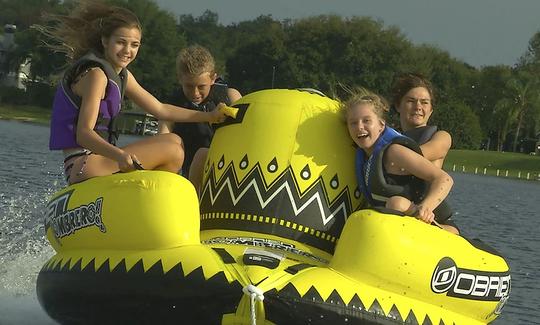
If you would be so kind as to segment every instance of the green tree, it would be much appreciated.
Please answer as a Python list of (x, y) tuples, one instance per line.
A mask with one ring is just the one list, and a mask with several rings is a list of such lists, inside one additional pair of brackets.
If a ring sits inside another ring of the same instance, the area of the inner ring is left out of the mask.
[[(517, 70), (528, 75), (528, 79), (533, 78), (535, 79), (533, 88), (537, 88), (540, 84), (539, 80), (540, 76), (540, 31), (537, 31), (530, 40), (527, 52), (521, 57), (516, 67)], [(537, 139), (540, 134), (540, 105), (537, 91), (530, 91), (530, 97), (528, 101), (530, 104), (526, 111), (523, 118), (524, 122), (524, 136)]]
[(295, 71), (297, 84), (319, 88), (324, 91), (330, 91), (336, 82), (348, 85), (361, 85), (379, 92), (389, 89), (391, 82), (396, 71), (402, 70), (403, 57), (412, 46), (396, 28), (385, 28), (382, 22), (367, 18), (354, 17), (347, 19), (337, 16), (327, 15), (307, 18), (297, 21), (287, 29), (287, 48), (292, 57), (291, 63), (291, 71)]
[(512, 95), (511, 101), (513, 106), (510, 110), (510, 114), (516, 125), (512, 145), (512, 151), (516, 151), (517, 148), (519, 135), (524, 123), (524, 119), (527, 115), (528, 112), (532, 110), (531, 106), (535, 106), (538, 107), (540, 96), (539, 98), (538, 88), (540, 81), (537, 75), (533, 74), (526, 70), (517, 70), (514, 77), (509, 80), (507, 84), (509, 91)]
[(275, 21), (268, 16), (261, 16), (250, 22), (244, 22), (228, 29), (231, 32), (236, 33), (234, 38), (231, 38), (231, 43), (235, 49), (234, 54), (228, 59), (226, 68), (229, 74), (229, 82), (244, 93), (248, 93), (253, 91), (267, 88), (278, 87), (286, 88), (291, 86), (291, 81), (288, 79), (290, 75), (285, 44), (285, 35), (281, 23)]
[(56, 12), (60, 6), (63, 6), (62, 1), (58, 0), (27, 0), (23, 1), (17, 0), (0, 0), (0, 22), (1, 26), (8, 24), (15, 24), (18, 30), (23, 31), (27, 29), (32, 25), (40, 21), (41, 16), (43, 12)]
[(138, 17), (143, 27), (142, 44), (136, 59), (129, 68), (136, 77), (140, 84), (156, 97), (162, 100), (168, 100), (175, 89), (177, 84), (175, 73), (175, 58), (178, 50), (186, 44), (185, 38), (178, 34), (175, 17), (170, 13), (159, 8), (156, 3), (151, 0), (117, 0), (113, 3), (126, 7), (134, 12)]
[(506, 86), (512, 75), (512, 68), (502, 65), (485, 67), (480, 70), (479, 77), (473, 85), (474, 111), (479, 117), (484, 135), (487, 140), (486, 149), (490, 150), (492, 143), (497, 151), (501, 150), (508, 127), (507, 126), (508, 119), (504, 114), (508, 109), (509, 102), (507, 99), (510, 95)]
[(459, 101), (441, 104), (434, 112), (433, 123), (436, 124), (441, 129), (448, 131), (452, 136), (452, 147), (455, 149), (479, 149), (482, 138), (482, 132), (478, 117), (472, 112), (471, 108)]
[(15, 40), (15, 46), (8, 54), (7, 62), (9, 71), (17, 71), (22, 63), (30, 63), (30, 73), (29, 78), (34, 81), (38, 80), (47, 80), (50, 75), (55, 73), (65, 63), (65, 59), (61, 55), (57, 55), (48, 50), (44, 45), (44, 40), (38, 32), (30, 27), (35, 24), (41, 23), (41, 16), (44, 12), (57, 14), (66, 12), (65, 5), (61, 4), (59, 0), (32, 0), (23, 2), (11, 0), (2, 0), (3, 9), (0, 18), (2, 22), (2, 26), (8, 23), (16, 25)]

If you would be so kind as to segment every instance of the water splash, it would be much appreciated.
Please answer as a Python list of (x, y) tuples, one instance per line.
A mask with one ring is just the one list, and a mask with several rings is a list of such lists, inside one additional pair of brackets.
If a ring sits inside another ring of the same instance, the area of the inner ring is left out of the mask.
[(54, 252), (45, 238), (43, 226), (43, 219), (46, 203), (53, 190), (52, 188), (41, 192), (28, 192), (19, 187), (16, 191), (12, 186), (10, 195), (0, 193), (0, 294), (5, 295), (18, 296), (34, 294), (36, 277), (41, 267)]

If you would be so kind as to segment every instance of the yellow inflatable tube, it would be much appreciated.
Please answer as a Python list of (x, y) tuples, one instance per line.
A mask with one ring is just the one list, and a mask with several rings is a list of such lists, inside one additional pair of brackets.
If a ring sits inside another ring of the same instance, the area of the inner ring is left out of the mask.
[(204, 170), (204, 180), (199, 200), (192, 185), (180, 175), (155, 171), (139, 171), (92, 179), (59, 191), (50, 200), (45, 221), (47, 237), (57, 253), (45, 264), (38, 277), (37, 290), (39, 301), (48, 314), (61, 323), (260, 324), (487, 324), (497, 317), (509, 296), (511, 285), (508, 265), (498, 253), (480, 242), (457, 236), (414, 219), (381, 211), (361, 209), (362, 203), (354, 174), (354, 153), (336, 102), (313, 90), (269, 90), (250, 94), (234, 104), (236, 117), (228, 119), (216, 132)]

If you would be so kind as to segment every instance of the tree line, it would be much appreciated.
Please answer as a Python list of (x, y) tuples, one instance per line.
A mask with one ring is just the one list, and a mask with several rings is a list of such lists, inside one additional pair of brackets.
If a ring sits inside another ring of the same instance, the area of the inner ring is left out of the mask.
[[(197, 17), (190, 15), (175, 15), (162, 9), (152, 0), (109, 0), (115, 4), (127, 7), (137, 14), (143, 26), (143, 45), (136, 60), (130, 67), (142, 85), (163, 101), (167, 101), (178, 88), (174, 68), (177, 51), (190, 44), (197, 43), (209, 48), (216, 58), (219, 73), (229, 84), (245, 94), (266, 88), (316, 88), (331, 96), (342, 96), (342, 86), (364, 86), (389, 98), (392, 81), (400, 72), (419, 72), (430, 78), (436, 88), (437, 102), (432, 122), (453, 135), (453, 148), (532, 152), (540, 130), (540, 31), (534, 34), (520, 59), (512, 66), (505, 65), (474, 67), (453, 57), (447, 52), (431, 45), (415, 45), (399, 29), (368, 17), (356, 17), (346, 18), (334, 15), (323, 15), (300, 19), (277, 20), (268, 15), (228, 25), (220, 24), (218, 13), (207, 11)], [(36, 101), (31, 103), (49, 107), (53, 97), (55, 83), (68, 59), (43, 47), (45, 40), (31, 25), (39, 23), (42, 12), (66, 14), (75, 6), (73, 0), (1, 0), (0, 24), (17, 24), (16, 47), (10, 51), (1, 71), (13, 70), (26, 61), (32, 63), (26, 93), (22, 96), (11, 96), (15, 91), (2, 89), (0, 101)]]

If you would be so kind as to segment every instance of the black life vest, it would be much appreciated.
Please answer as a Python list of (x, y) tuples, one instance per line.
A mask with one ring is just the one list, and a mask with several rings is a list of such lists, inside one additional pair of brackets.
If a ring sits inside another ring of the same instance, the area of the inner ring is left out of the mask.
[[(188, 171), (196, 151), (201, 148), (205, 147), (209, 147), (215, 131), (214, 127), (205, 122), (193, 123), (186, 123), (178, 122), (174, 124), (172, 132), (180, 136), (183, 140), (185, 151), (185, 157), (183, 167), (184, 172)], [(214, 110), (219, 103), (223, 103), (227, 105), (231, 105), (231, 101), (228, 95), (228, 85), (217, 81), (212, 85), (208, 97), (200, 104), (195, 104), (188, 100), (182, 91), (176, 92), (172, 102), (176, 105), (195, 110), (207, 112)]]
[(404, 131), (403, 134), (404, 135), (414, 140), (417, 144), (421, 145), (429, 141), (437, 131), (438, 130), (437, 126), (421, 126), (423, 127), (414, 128), (407, 131)]
[[(429, 141), (438, 130), (438, 126), (421, 126), (423, 127), (414, 128), (407, 131), (403, 132), (403, 134), (411, 138), (421, 145)], [(439, 222), (443, 222), (452, 216), (453, 211), (447, 200), (445, 198), (438, 206), (434, 211), (435, 215), (439, 217), (435, 218)]]

